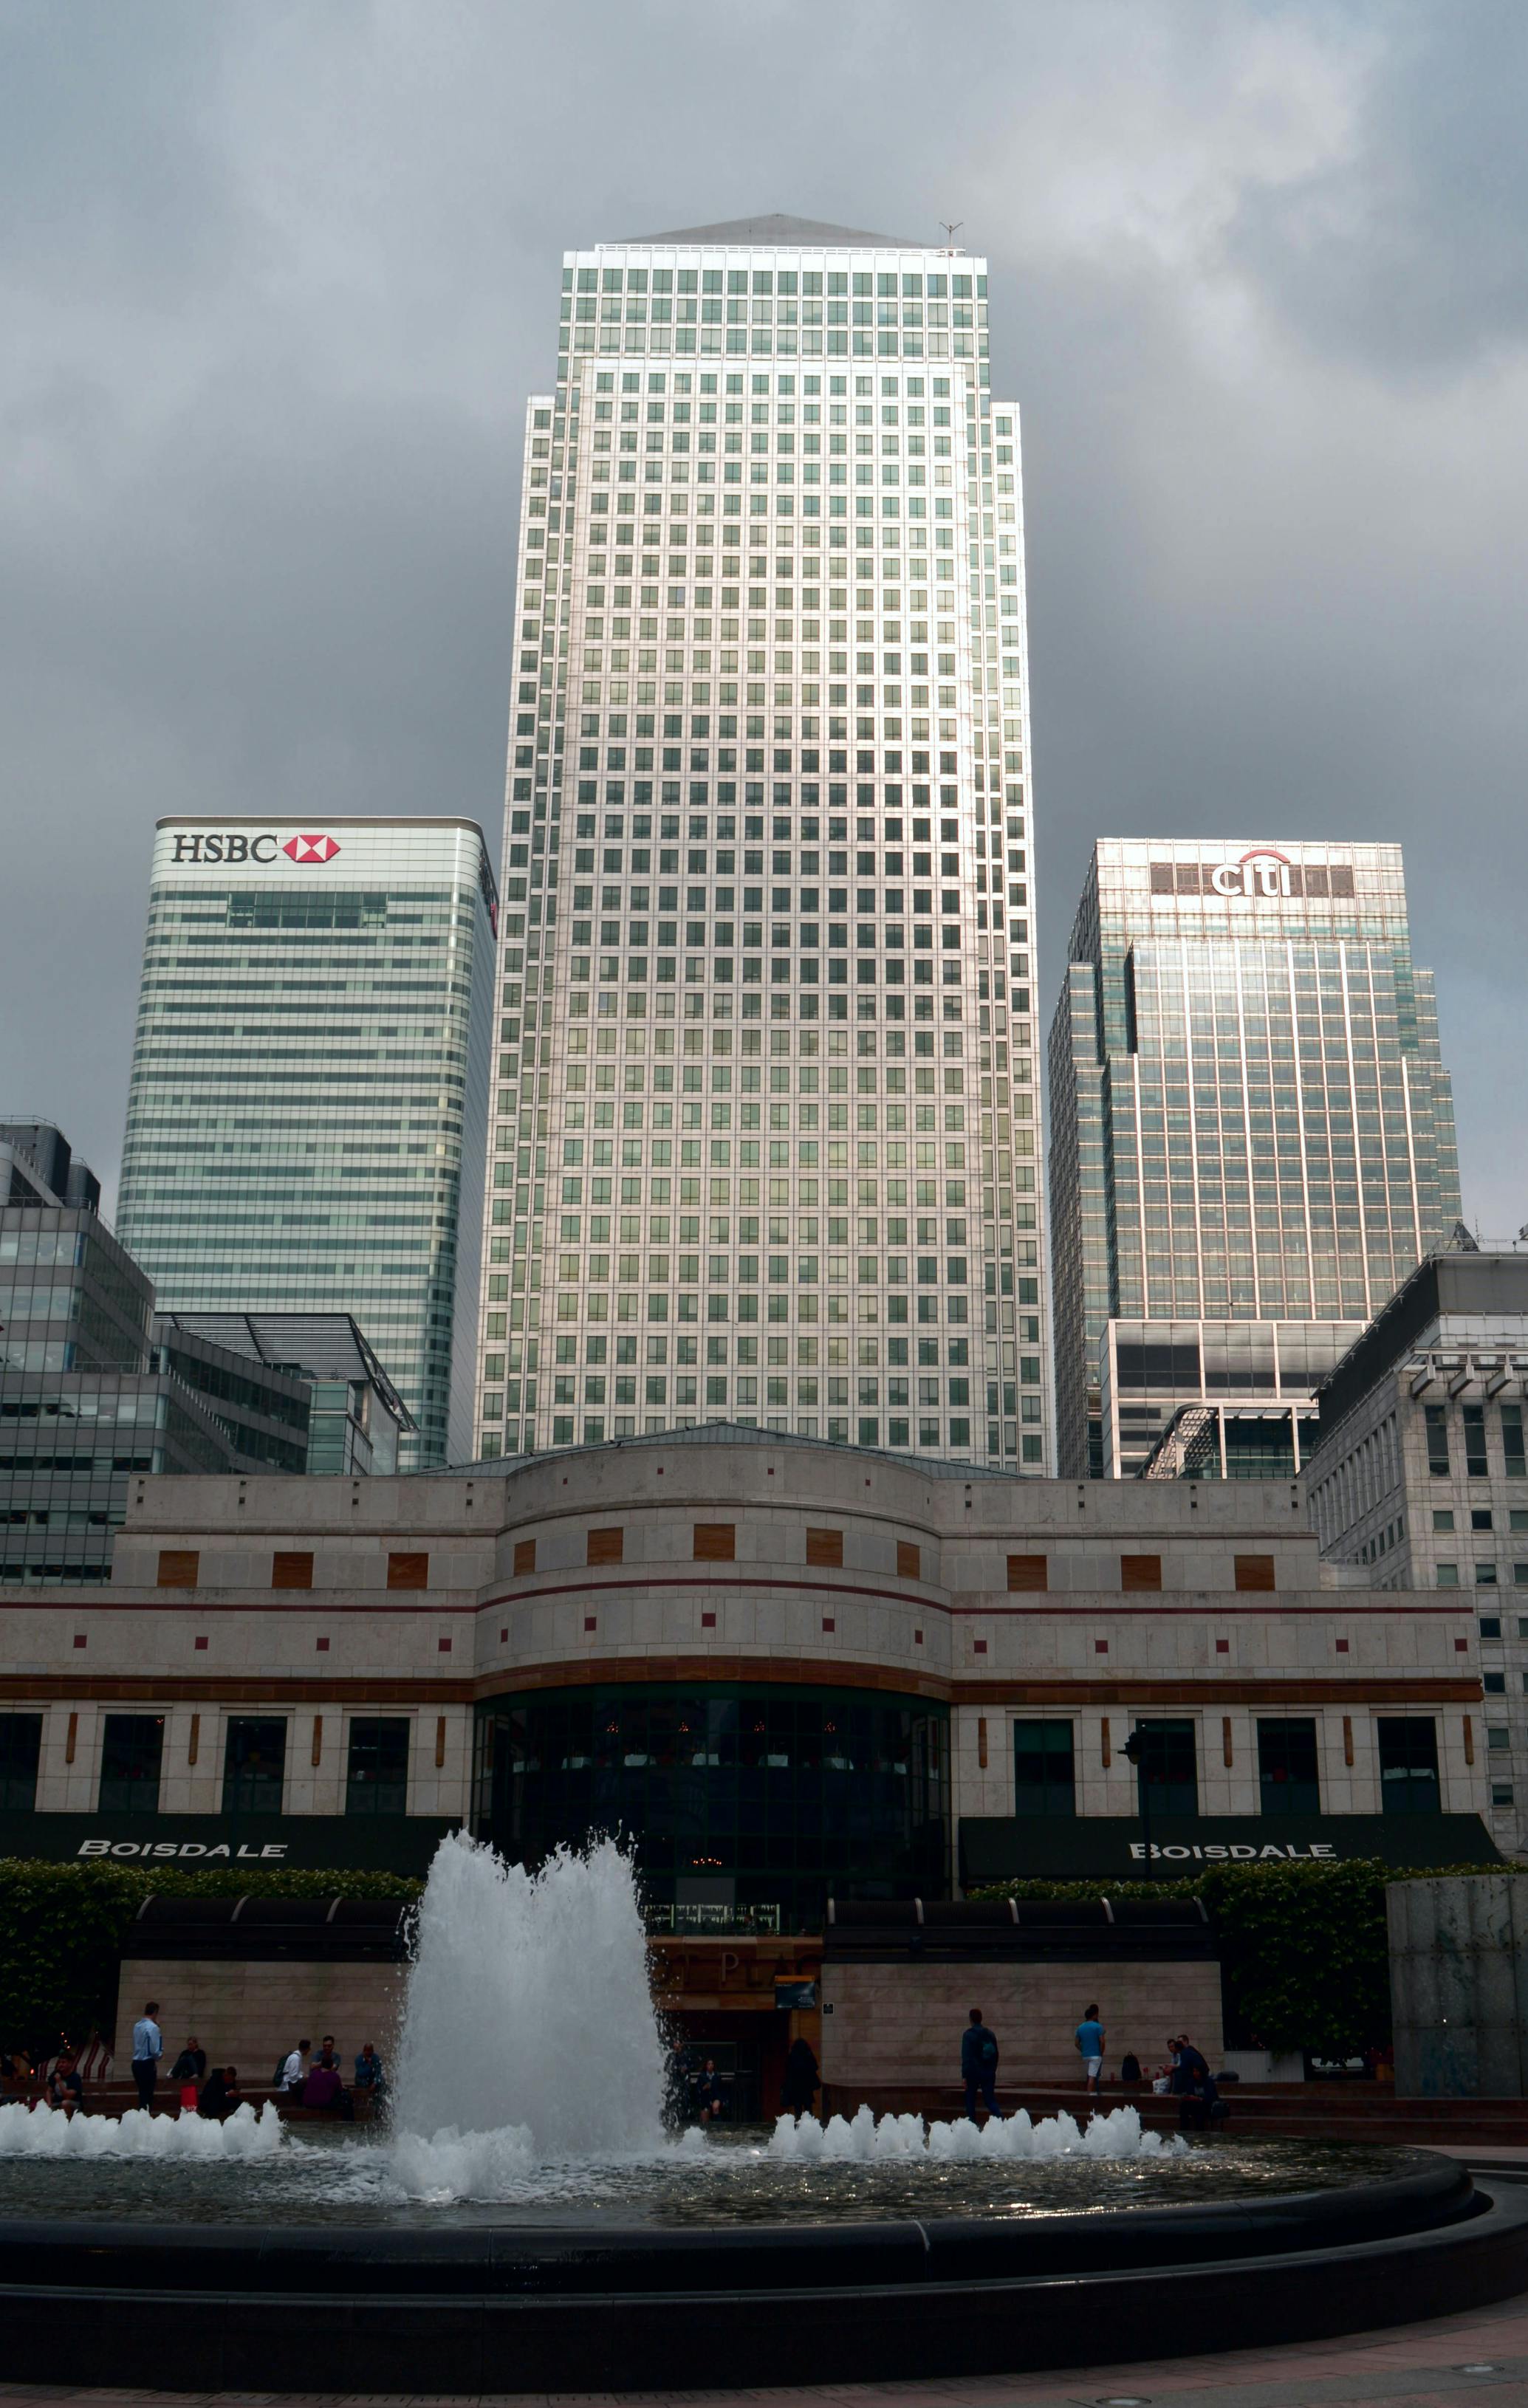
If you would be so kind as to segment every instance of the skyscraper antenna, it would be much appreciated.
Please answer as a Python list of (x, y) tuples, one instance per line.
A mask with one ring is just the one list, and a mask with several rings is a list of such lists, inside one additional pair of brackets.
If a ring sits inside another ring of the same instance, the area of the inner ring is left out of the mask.
[(954, 239), (955, 236), (963, 226), (963, 221), (956, 222), (940, 221), (948, 237), (948, 251), (952, 256), (958, 249)]

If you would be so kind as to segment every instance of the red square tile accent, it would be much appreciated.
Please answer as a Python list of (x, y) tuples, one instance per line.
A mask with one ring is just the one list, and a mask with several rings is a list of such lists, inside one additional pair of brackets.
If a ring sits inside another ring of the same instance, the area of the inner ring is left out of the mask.
[(77, 1649), (84, 1649), (87, 1645), (87, 1637), (83, 1634), (76, 1634), (73, 1639), (73, 1646)]
[(452, 1637), (441, 1637), (438, 1641), (438, 1653), (444, 1654), (452, 1652), (453, 1644)]
[(1455, 1637), (1454, 1645), (1455, 1652), (1467, 1652), (1467, 1640), (1462, 1637)]
[(976, 1639), (973, 1642), (973, 1651), (977, 1654), (984, 1654), (987, 1652), (987, 1641), (984, 1639)]
[(1229, 1640), (1223, 1638), (1216, 1640), (1216, 1653), (1220, 1654), (1229, 1653)]
[(914, 1642), (917, 1645), (924, 1645), (924, 1632), (920, 1629), (915, 1629), (914, 1635)]
[(209, 1639), (205, 1636), (196, 1636), (194, 1641), (195, 1651), (207, 1651), (209, 1644)]
[(500, 1643), (507, 1643), (508, 1634), (507, 1627), (501, 1627), (499, 1635), (499, 1640)]
[(836, 1630), (836, 1618), (829, 1616), (823, 1616), (822, 1627), (824, 1632), (832, 1632)]
[(1335, 1641), (1335, 1652), (1342, 1653), (1349, 1652), (1349, 1641), (1344, 1638), (1340, 1638)]
[(708, 1628), (716, 1627), (716, 1615), (714, 1612), (702, 1612), (700, 1619), (702, 1628)]
[(1105, 1640), (1094, 1640), (1094, 1650), (1096, 1654), (1107, 1654), (1109, 1650), (1109, 1642)]
[(330, 1641), (328, 1637), (317, 1637), (316, 1641), (316, 1652), (330, 1652)]
[(584, 1616), (584, 1627), (586, 1632), (592, 1632), (598, 1628), (598, 1617), (593, 1615)]

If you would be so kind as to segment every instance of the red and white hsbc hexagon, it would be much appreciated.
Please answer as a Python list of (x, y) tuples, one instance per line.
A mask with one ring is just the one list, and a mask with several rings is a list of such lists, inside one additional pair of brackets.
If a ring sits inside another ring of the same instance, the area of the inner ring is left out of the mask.
[(333, 837), (324, 833), (294, 835), (281, 845), (281, 850), (296, 863), (325, 863), (337, 856), (341, 848)]

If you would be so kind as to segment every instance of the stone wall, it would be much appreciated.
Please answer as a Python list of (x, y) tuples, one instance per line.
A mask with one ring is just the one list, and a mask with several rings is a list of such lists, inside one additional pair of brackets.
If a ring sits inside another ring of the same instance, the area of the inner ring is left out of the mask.
[(1528, 1876), (1505, 1873), (1401, 1882), (1386, 1886), (1397, 2096), (1515, 2098), (1528, 2095)]
[(392, 2059), (406, 1967), (390, 1963), (262, 1961), (164, 1961), (132, 1958), (123, 1964), (114, 2057), (121, 2071), (131, 2056), (131, 2027), (145, 2000), (158, 1999), (166, 2049), (162, 2079), (188, 2036), (196, 2035), (210, 2064), (235, 2064), (248, 2088), (257, 2091), (268, 2083), (277, 2063), (305, 2036), (312, 2041), (315, 2056), (324, 2034), (332, 2031), (347, 2082), (363, 2043), (371, 2040), (387, 2063)]
[(972, 2006), (979, 2006), (1000, 2042), (1000, 2089), (1082, 2081), (1074, 2034), (1087, 2004), (1098, 2001), (1108, 2039), (1104, 2073), (1117, 2075), (1122, 2054), (1132, 2049), (1148, 2072), (1164, 2059), (1167, 2035), (1186, 2031), (1215, 2067), (1222, 2046), (1219, 1968), (1215, 1962), (1059, 1963), (1008, 1962), (971, 1965), (901, 1963), (824, 1966), (823, 2080), (838, 2088), (959, 2086), (960, 2041)]

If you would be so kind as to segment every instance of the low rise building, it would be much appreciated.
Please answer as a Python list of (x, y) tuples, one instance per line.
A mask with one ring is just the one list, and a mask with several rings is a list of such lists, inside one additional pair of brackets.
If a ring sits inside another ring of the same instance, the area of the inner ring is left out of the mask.
[(1492, 1854), (1475, 1601), (1449, 1591), (1378, 1598), (1321, 1561), (1298, 1483), (1031, 1482), (727, 1426), (434, 1475), (357, 1480), (134, 1477), (108, 1603), (83, 1586), (0, 1607), (0, 1727), (7, 1754), (0, 1852), (423, 1869), (440, 1833), (461, 1824), (526, 1862), (599, 1829), (630, 1833), (658, 1922), (684, 1930), (819, 1931), (828, 1898), (937, 1898), (1008, 1874), (1127, 1878), (1144, 1864), (1137, 1783), (1124, 1742), (1143, 1729), (1158, 1861), (1377, 1854), (1416, 1865)]
[(1423, 1591), (1457, 1596), (1472, 1620), (1483, 1677), (1490, 1818), (1496, 1842), (1509, 1853), (1528, 1852), (1528, 1461), (1523, 1430), (1528, 1375), (1528, 1251), (1449, 1251), (1423, 1262), (1340, 1361), (1319, 1392), (1319, 1441), (1307, 1466), (1310, 1511), (1324, 1558), (1387, 1592)]

